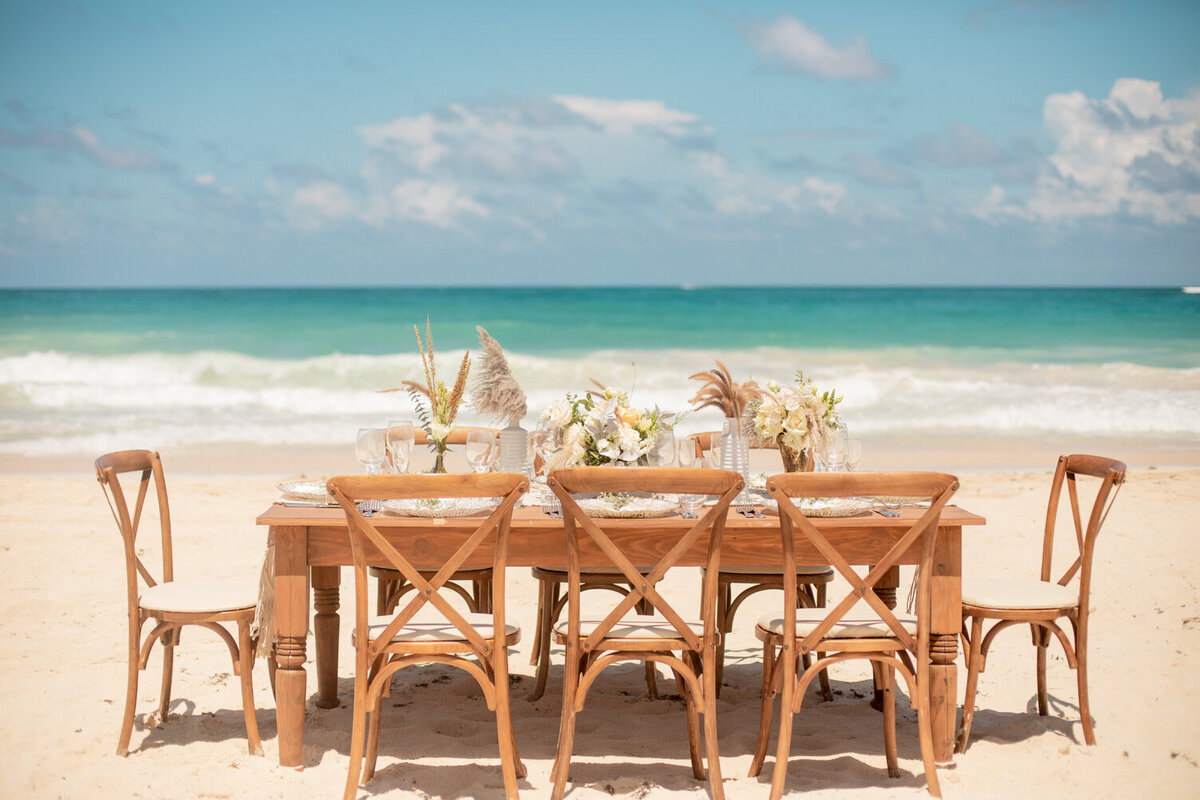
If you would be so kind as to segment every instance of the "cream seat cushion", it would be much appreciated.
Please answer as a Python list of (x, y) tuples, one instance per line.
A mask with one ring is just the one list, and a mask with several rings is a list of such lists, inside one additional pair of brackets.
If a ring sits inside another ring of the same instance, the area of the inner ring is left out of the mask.
[[(392, 642), (443, 642), (454, 641), (467, 642), (466, 637), (454, 624), (450, 622), (435, 608), (427, 606), (419, 610), (409, 622), (392, 638)], [(485, 639), (494, 638), (494, 620), (492, 614), (464, 612), (462, 615), (465, 621)], [(383, 615), (368, 617), (368, 634), (372, 639), (381, 635), (388, 624), (394, 619), (395, 615)], [(506, 638), (520, 633), (520, 627), (514, 624), (505, 623)]]
[(962, 599), (964, 604), (999, 609), (1051, 609), (1077, 606), (1079, 601), (1079, 590), (1076, 584), (1065, 586), (1034, 579), (982, 578), (964, 578), (962, 582)]
[(252, 580), (221, 578), (191, 578), (162, 583), (144, 589), (139, 597), (139, 605), (147, 610), (182, 613), (211, 613), (252, 608), (256, 606), (258, 599), (258, 585)]
[[(606, 634), (607, 638), (650, 639), (680, 639), (679, 632), (666, 618), (659, 614), (649, 615), (628, 614)], [(603, 620), (603, 616), (580, 619), (580, 630), (583, 637), (589, 636)], [(684, 624), (698, 636), (703, 635), (704, 625), (702, 621), (683, 618)], [(557, 636), (565, 640), (568, 629), (568, 620), (557, 622), (553, 629)]]
[[(854, 606), (826, 633), (825, 638), (830, 639), (871, 638), (894, 637), (894, 631), (883, 621), (872, 607), (864, 602)], [(828, 614), (828, 609), (803, 609), (797, 609), (796, 624), (796, 635), (799, 637), (808, 636)], [(783, 619), (781, 615), (766, 615), (758, 620), (758, 633), (761, 640), (763, 631), (776, 635), (783, 635)], [(896, 613), (896, 617), (905, 630), (914, 635), (917, 631), (917, 620), (914, 614)]]

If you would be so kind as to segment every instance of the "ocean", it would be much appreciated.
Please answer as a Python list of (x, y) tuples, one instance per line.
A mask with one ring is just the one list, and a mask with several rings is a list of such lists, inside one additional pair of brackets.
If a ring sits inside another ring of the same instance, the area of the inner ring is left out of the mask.
[[(629, 288), (208, 289), (0, 290), (0, 454), (31, 455), (97, 454), (136, 446), (159, 449), (198, 444), (352, 444), (356, 429), (414, 415), (408, 394), (378, 392), (423, 377), (412, 326), (432, 325), (440, 377), (451, 383), (465, 348), (478, 352), (477, 324), (502, 344), (530, 405), (524, 425), (531, 428), (542, 408), (568, 392), (582, 393), (596, 381), (628, 391), (636, 406), (686, 412), (697, 386), (688, 376), (723, 361), (737, 379), (790, 381), (797, 370), (844, 397), (841, 409), (852, 436), (879, 439), (910, 437), (1038, 438), (1045, 435), (1135, 439), (1173, 449), (1200, 449), (1200, 295), (1173, 289), (823, 288)], [(684, 432), (715, 428), (719, 414), (692, 412), (679, 424)], [(491, 424), (465, 409), (459, 417), (464, 424)]]

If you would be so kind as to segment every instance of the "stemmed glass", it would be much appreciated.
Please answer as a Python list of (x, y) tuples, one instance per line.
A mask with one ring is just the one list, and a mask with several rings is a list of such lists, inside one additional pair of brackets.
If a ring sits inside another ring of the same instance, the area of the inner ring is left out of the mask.
[(496, 448), (495, 436), (491, 431), (479, 430), (469, 431), (464, 450), (466, 459), (475, 473), (488, 472), (491, 467)]
[(847, 439), (845, 450), (845, 467), (847, 471), (857, 471), (861, 459), (862, 447), (862, 442), (858, 439)]
[(710, 466), (715, 469), (721, 469), (721, 440), (719, 434), (713, 433), (710, 439), (709, 454)]
[(386, 430), (386, 450), (393, 473), (407, 473), (415, 436), (413, 424), (410, 420), (393, 420), (388, 422)]
[(676, 444), (674, 432), (670, 429), (661, 431), (653, 447), (648, 454), (648, 460), (651, 466), (662, 467), (667, 467), (675, 465), (676, 451)]
[(376, 474), (381, 473), (386, 454), (385, 432), (383, 428), (363, 428), (358, 430), (355, 445), (356, 458), (364, 468), (367, 474)]
[[(703, 458), (697, 454), (696, 441), (690, 438), (686, 438), (680, 444), (678, 451), (679, 464), (681, 468), (701, 468), (705, 465)], [(681, 515), (687, 518), (695, 518), (704, 500), (704, 496), (697, 494), (680, 494), (679, 499)]]

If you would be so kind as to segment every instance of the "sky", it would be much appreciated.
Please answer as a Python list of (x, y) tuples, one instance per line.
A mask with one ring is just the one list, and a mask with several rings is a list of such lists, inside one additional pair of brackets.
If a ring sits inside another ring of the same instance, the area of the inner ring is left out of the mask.
[(0, 287), (411, 285), (1191, 285), (1200, 277), (1200, 2), (985, 0), (981, 2), (452, 2), (0, 2)]

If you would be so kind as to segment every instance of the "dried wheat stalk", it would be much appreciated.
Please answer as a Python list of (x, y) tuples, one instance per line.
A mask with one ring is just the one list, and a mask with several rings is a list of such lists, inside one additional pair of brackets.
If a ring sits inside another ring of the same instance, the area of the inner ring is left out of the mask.
[(756, 382), (752, 379), (740, 384), (734, 382), (728, 367), (718, 360), (716, 369), (697, 373), (689, 376), (689, 380), (703, 381), (701, 387), (690, 401), (696, 411), (709, 407), (719, 408), (726, 417), (741, 418), (746, 408), (751, 401), (761, 396), (761, 390)]

